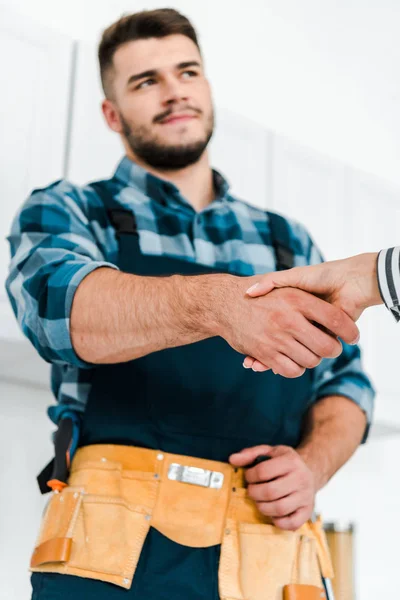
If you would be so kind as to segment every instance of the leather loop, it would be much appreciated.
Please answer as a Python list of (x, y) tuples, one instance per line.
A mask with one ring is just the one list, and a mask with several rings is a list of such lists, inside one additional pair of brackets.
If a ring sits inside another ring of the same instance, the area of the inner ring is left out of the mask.
[(65, 538), (54, 538), (44, 542), (37, 547), (35, 549), (32, 556), (30, 566), (32, 568), (48, 563), (59, 562), (67, 562), (70, 558), (72, 543), (72, 539), (64, 537)]
[(316, 586), (308, 585), (295, 584), (291, 584), (283, 587), (283, 600), (326, 600), (326, 595), (322, 588)]

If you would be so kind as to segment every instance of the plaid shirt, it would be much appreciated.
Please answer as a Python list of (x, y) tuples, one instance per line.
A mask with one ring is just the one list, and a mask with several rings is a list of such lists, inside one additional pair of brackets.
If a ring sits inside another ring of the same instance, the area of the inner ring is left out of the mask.
[[(106, 266), (116, 269), (118, 249), (115, 233), (107, 218), (105, 208), (92, 186), (79, 187), (62, 179), (44, 189), (34, 191), (15, 218), (9, 238), (12, 257), (6, 288), (15, 314), (22, 330), (45, 360), (52, 363), (52, 389), (58, 404), (49, 408), (49, 416), (56, 424), (61, 416), (83, 413), (90, 391), (94, 366), (79, 359), (72, 346), (70, 332), (70, 314), (74, 294), (82, 279), (95, 269)], [(213, 170), (216, 199), (198, 214), (182, 196), (176, 186), (152, 175), (124, 157), (111, 179), (102, 182), (122, 207), (134, 211), (138, 228), (140, 248), (143, 254), (176, 257), (243, 275), (261, 274), (275, 270), (275, 259), (270, 237), (267, 213), (230, 195), (228, 184), (219, 173)], [(337, 394), (350, 398), (364, 410), (370, 423), (372, 414), (374, 394), (370, 381), (361, 369), (359, 348), (344, 344), (344, 351), (337, 360), (326, 359), (315, 369), (314, 388), (310, 402), (324, 396)], [(323, 259), (303, 226), (288, 220), (296, 253), (295, 266), (319, 263)]]

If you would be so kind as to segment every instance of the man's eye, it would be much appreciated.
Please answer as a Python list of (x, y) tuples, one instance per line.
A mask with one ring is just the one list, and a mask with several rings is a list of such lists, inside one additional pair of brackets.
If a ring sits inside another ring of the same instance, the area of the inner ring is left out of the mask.
[(154, 79), (147, 79), (139, 84), (136, 89), (141, 89), (145, 88), (154, 83), (155, 83)]
[(187, 78), (191, 78), (196, 76), (199, 74), (195, 71), (191, 70), (187, 70), (183, 72), (182, 71), (182, 75), (185, 79)]

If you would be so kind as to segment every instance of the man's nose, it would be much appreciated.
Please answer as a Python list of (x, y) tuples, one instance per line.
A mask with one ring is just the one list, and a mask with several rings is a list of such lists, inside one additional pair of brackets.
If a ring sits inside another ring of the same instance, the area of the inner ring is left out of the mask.
[(170, 105), (183, 100), (188, 100), (187, 90), (182, 82), (175, 77), (170, 77), (163, 82), (162, 89), (162, 102), (166, 105)]

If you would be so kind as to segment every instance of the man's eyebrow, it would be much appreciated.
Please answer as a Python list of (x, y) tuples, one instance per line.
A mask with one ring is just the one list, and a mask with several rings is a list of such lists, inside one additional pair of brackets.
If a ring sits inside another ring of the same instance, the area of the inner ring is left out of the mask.
[[(154, 69), (153, 70), (149, 70), (136, 74), (130, 76), (127, 82), (127, 86), (139, 80), (149, 77), (155, 77), (159, 71)], [(195, 66), (197, 67), (201, 67), (200, 63), (194, 60), (192, 61), (187, 61), (179, 63), (176, 67), (178, 69), (182, 69)]]
[(194, 61), (188, 61), (180, 63), (177, 66), (178, 69), (182, 69), (187, 68), (193, 66), (201, 67), (200, 63), (198, 61)]
[(134, 82), (142, 79), (148, 77), (153, 77), (157, 74), (157, 70), (149, 70), (130, 76), (127, 82), (127, 86)]

